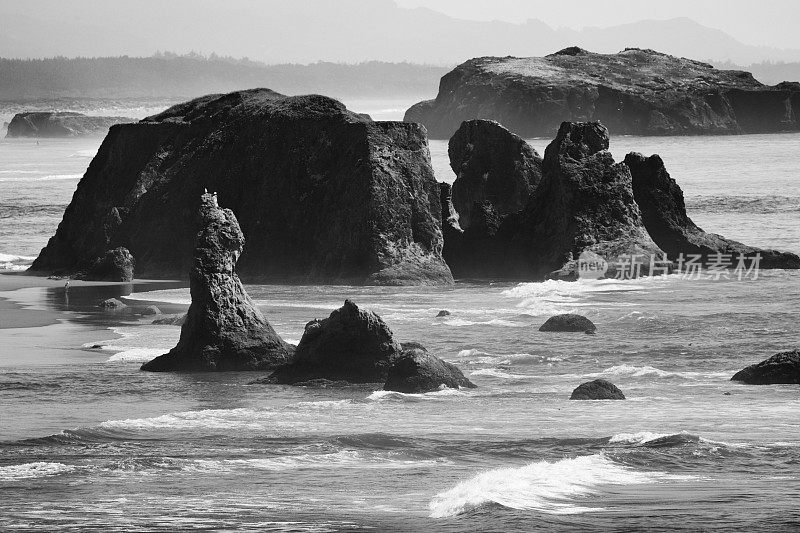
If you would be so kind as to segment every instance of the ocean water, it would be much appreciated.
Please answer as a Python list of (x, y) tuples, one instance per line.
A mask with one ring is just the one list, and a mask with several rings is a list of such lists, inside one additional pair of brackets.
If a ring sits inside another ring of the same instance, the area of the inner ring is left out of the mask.
[[(746, 280), (685, 279), (677, 275), (628, 281), (459, 284), (450, 288), (387, 288), (331, 286), (246, 286), (257, 304), (284, 339), (297, 343), (308, 320), (325, 317), (347, 297), (381, 315), (401, 341), (418, 341), (461, 368), (479, 388), (416, 395), (385, 392), (371, 386), (319, 389), (249, 384), (261, 374), (146, 374), (138, 366), (175, 345), (180, 327), (153, 325), (136, 310), (153, 302), (167, 312), (182, 312), (189, 303), (188, 290), (178, 285), (138, 284), (106, 288), (26, 289), (7, 295), (25, 304), (65, 311), (69, 320), (36, 331), (0, 329), (0, 530), (139, 531), (174, 529), (265, 531), (550, 531), (554, 530), (663, 531), (797, 531), (800, 525), (797, 497), (800, 491), (800, 389), (796, 386), (745, 386), (728, 380), (740, 368), (800, 344), (796, 313), (800, 302), (800, 272), (770, 271)], [(660, 153), (685, 193), (691, 216), (704, 228), (751, 244), (800, 252), (800, 183), (795, 156), (800, 134), (763, 136), (682, 138), (612, 137), (612, 151), (618, 160), (631, 150)], [(53, 233), (78, 178), (34, 179), (82, 173), (100, 140), (46, 142), (0, 141), (0, 254), (10, 266), (21, 269)], [(597, 324), (598, 335), (540, 333), (537, 328), (553, 313), (580, 312)], [(627, 401), (572, 402), (568, 396), (579, 383), (601, 376), (624, 390)], [(431, 152), (438, 179), (452, 181), (444, 142), (432, 141)], [(97, 300), (122, 295), (130, 309), (118, 313), (98, 312)], [(435, 318), (441, 308), (452, 312), (447, 318)], [(533, 139), (541, 153), (548, 140)]]

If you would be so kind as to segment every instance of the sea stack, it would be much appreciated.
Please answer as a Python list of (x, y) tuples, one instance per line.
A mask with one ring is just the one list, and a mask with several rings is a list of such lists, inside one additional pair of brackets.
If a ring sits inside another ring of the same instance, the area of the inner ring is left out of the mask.
[(716, 234), (707, 233), (697, 226), (688, 216), (685, 205), (683, 191), (666, 169), (663, 161), (659, 155), (645, 156), (639, 153), (629, 153), (624, 161), (631, 171), (634, 197), (641, 210), (643, 222), (650, 235), (659, 247), (674, 261), (680, 256), (699, 255), (704, 263), (708, 262), (710, 257), (719, 254), (730, 254), (735, 266), (739, 254), (751, 259), (760, 253), (760, 268), (775, 268), (796, 269), (800, 268), (800, 258), (796, 254), (756, 248), (726, 238)]
[(762, 133), (800, 130), (800, 117), (795, 109), (800, 98), (800, 85), (788, 82), (769, 87), (759, 82), (749, 72), (717, 69), (707, 63), (673, 56), (647, 49), (629, 48), (615, 54), (598, 54), (573, 46), (543, 57), (481, 57), (468, 60), (441, 77), (437, 98), (418, 103), (407, 110), (404, 120), (424, 124), (432, 138), (445, 139), (451, 136), (463, 121), (480, 118), (498, 121), (511, 131), (525, 138), (551, 135), (563, 120), (576, 122), (601, 121), (616, 134), (639, 135), (680, 135)]
[(616, 163), (608, 150), (609, 137), (607, 128), (598, 122), (569, 123), (563, 122), (556, 137), (546, 148), (543, 166), (544, 175), (521, 216), (519, 227), (510, 244), (518, 275), (534, 279), (570, 270), (570, 263), (582, 253), (589, 252), (605, 259), (611, 266), (606, 276), (614, 277), (617, 273), (613, 265), (635, 257), (644, 258), (649, 263), (651, 257), (660, 258), (664, 253), (653, 241), (645, 228), (633, 194), (631, 172), (624, 163)]
[(383, 383), (385, 390), (416, 393), (436, 391), (443, 386), (453, 388), (474, 386), (456, 367), (427, 352), (418, 342), (401, 344), (395, 340), (390, 327), (374, 312), (360, 308), (350, 300), (346, 300), (341, 308), (334, 310), (327, 319), (309, 321), (291, 362), (277, 369), (268, 377), (256, 383), (324, 386), (333, 383), (348, 384)]
[(291, 363), (278, 369), (269, 377), (268, 382), (286, 384), (295, 384), (317, 380), (334, 381), (344, 381), (350, 383), (376, 383), (385, 381), (391, 358), (400, 354), (402, 348), (399, 342), (395, 341), (391, 330), (375, 312), (360, 308), (350, 300), (346, 300), (341, 308), (333, 311), (327, 319), (310, 321), (306, 326)]
[(205, 188), (218, 193), (219, 202), (235, 212), (247, 241), (236, 269), (243, 278), (263, 282), (288, 282), (399, 285), (436, 285), (453, 283), (452, 275), (441, 254), (443, 245), (439, 189), (431, 165), (425, 129), (422, 125), (399, 122), (377, 122), (346, 109), (341, 102), (319, 95), (285, 96), (267, 89), (254, 89), (222, 95), (209, 95), (181, 104), (136, 123), (113, 126), (86, 172), (56, 232), (30, 269), (43, 273), (81, 271), (109, 249), (125, 246), (135, 258), (138, 277), (164, 278), (185, 277), (191, 265), (195, 200)]
[(105, 135), (112, 125), (130, 122), (135, 122), (135, 119), (123, 117), (88, 116), (80, 113), (70, 112), (27, 112), (16, 114), (8, 125), (6, 136), (10, 138), (21, 137), (55, 138), (97, 135)]
[(192, 301), (182, 328), (179, 343), (170, 352), (142, 365), (141, 369), (147, 371), (225, 371), (266, 370), (289, 362), (293, 348), (283, 341), (252, 302), (235, 271), (235, 266), (242, 252), (245, 240), (236, 218), (230, 209), (223, 209), (218, 206), (216, 194), (202, 194), (199, 215), (201, 229), (196, 238), (194, 262), (189, 275)]

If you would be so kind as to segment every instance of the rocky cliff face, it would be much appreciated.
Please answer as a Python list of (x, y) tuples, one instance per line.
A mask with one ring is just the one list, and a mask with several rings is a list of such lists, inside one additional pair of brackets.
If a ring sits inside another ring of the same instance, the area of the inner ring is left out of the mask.
[(72, 137), (88, 135), (105, 135), (111, 126), (115, 124), (134, 122), (135, 119), (123, 117), (113, 117), (89, 116), (72, 112), (27, 112), (16, 114), (8, 125), (7, 134), (8, 138), (21, 137)]
[(674, 260), (681, 256), (700, 255), (704, 264), (710, 261), (709, 257), (718, 254), (731, 254), (735, 265), (736, 257), (740, 254), (752, 259), (757, 253), (761, 255), (760, 268), (800, 268), (800, 257), (794, 254), (756, 248), (728, 239), (716, 234), (707, 233), (697, 226), (687, 215), (683, 193), (680, 187), (667, 171), (662, 159), (657, 155), (646, 157), (638, 153), (629, 153), (624, 161), (632, 173), (634, 197), (641, 210), (643, 222), (654, 241)]
[(526, 206), (530, 195), (542, 178), (542, 159), (536, 151), (522, 139), (496, 122), (483, 120), (464, 121), (449, 142), (448, 153), (452, 170), (457, 176), (452, 188), (452, 202), (459, 215), (459, 226), (465, 230), (472, 224), (472, 211), (479, 208), (485, 202), (489, 202), (500, 216), (517, 212)]
[(215, 195), (204, 193), (199, 213), (201, 231), (197, 234), (193, 263), (189, 276), (192, 301), (182, 328), (179, 342), (170, 352), (142, 365), (142, 371), (221, 371), (266, 370), (289, 362), (293, 348), (281, 339), (253, 303), (245, 291), (235, 271), (235, 267), (244, 247), (244, 237), (232, 210), (219, 208)]
[(407, 110), (404, 121), (424, 123), (432, 138), (449, 138), (463, 121), (480, 118), (498, 121), (515, 133), (524, 137), (553, 135), (562, 121), (602, 121), (615, 134), (662, 135), (757, 133), (800, 130), (800, 88), (797, 84), (785, 83), (772, 87), (761, 84), (748, 72), (719, 70), (705, 63), (671, 56), (650, 50), (628, 49), (616, 54), (598, 54), (572, 47), (542, 58), (486, 57), (472, 59), (460, 65), (442, 78), (436, 99), (419, 103)]
[(561, 125), (556, 137), (546, 148), (543, 166), (544, 176), (521, 216), (518, 229), (512, 239), (510, 248), (518, 275), (533, 278), (541, 277), (560, 269), (584, 252), (591, 252), (602, 257), (612, 265), (635, 256), (650, 258), (663, 256), (663, 252), (653, 241), (644, 226), (639, 209), (634, 199), (631, 174), (625, 163), (616, 163), (607, 149), (609, 145), (608, 130), (600, 123), (565, 123)]
[(72, 271), (81, 268), (109, 249), (124, 245), (134, 256), (139, 277), (185, 276), (192, 257), (194, 201), (205, 189), (218, 192), (219, 202), (235, 211), (247, 240), (238, 268), (243, 277), (256, 280), (393, 284), (429, 284), (452, 283), (452, 276), (441, 255), (442, 243), (439, 190), (432, 171), (424, 128), (416, 124), (373, 121), (347, 110), (340, 102), (321, 96), (286, 97), (264, 88), (221, 95), (211, 95), (181, 104), (138, 123), (113, 126), (76, 190), (56, 233), (33, 264), (32, 271)]

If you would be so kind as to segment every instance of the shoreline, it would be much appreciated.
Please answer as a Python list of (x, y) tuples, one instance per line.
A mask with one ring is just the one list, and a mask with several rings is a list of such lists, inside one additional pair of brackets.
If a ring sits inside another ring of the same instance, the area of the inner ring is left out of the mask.
[[(5, 354), (0, 356), (0, 366), (17, 366), (24, 360), (23, 366), (49, 364), (54, 362), (47, 354), (63, 354), (64, 349), (96, 355), (97, 350), (85, 346), (90, 343), (102, 344), (122, 337), (112, 329), (122, 325), (132, 325), (142, 318), (140, 311), (152, 303), (141, 301), (124, 309), (108, 310), (98, 307), (99, 303), (108, 298), (121, 298), (133, 292), (147, 292), (158, 289), (179, 286), (180, 282), (168, 281), (136, 280), (132, 283), (94, 282), (71, 280), (69, 289), (64, 288), (65, 280), (54, 280), (11, 271), (0, 271), (0, 344), (4, 349)], [(165, 313), (172, 312), (175, 305), (157, 304)]]

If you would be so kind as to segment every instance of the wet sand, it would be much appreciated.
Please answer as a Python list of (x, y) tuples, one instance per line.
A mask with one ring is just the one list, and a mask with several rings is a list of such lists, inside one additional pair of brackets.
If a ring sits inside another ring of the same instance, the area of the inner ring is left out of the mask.
[[(183, 285), (179, 282), (138, 280), (132, 283), (88, 282), (70, 279), (69, 288), (65, 288), (66, 280), (55, 280), (12, 272), (0, 273), (0, 367), (21, 363), (34, 366), (64, 362), (73, 358), (92, 357), (91, 350), (82, 346), (87, 343), (103, 339), (114, 339), (117, 335), (108, 328), (141, 320), (141, 311), (150, 303), (142, 301), (130, 302), (127, 308), (116, 310), (108, 310), (98, 307), (99, 303), (108, 298), (122, 298), (132, 292), (144, 292), (158, 288), (169, 288)], [(164, 313), (182, 312), (184, 306), (159, 305)]]

